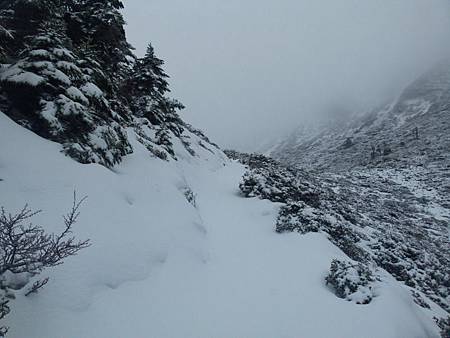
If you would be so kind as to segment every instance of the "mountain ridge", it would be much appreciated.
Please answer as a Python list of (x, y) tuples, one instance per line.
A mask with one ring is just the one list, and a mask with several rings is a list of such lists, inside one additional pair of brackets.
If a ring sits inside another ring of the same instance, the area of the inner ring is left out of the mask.
[(376, 109), (342, 125), (321, 127), (310, 135), (305, 136), (302, 132), (306, 127), (298, 132), (293, 132), (287, 140), (273, 147), (267, 154), (288, 164), (305, 166), (311, 169), (342, 171), (353, 167), (364, 166), (376, 167), (378, 165), (388, 166), (390, 162), (399, 162), (392, 165), (423, 165), (444, 160), (447, 164), (450, 160), (446, 151), (450, 145), (448, 114), (449, 107), (450, 83), (449, 62), (438, 65), (408, 86), (396, 100), (380, 109)]

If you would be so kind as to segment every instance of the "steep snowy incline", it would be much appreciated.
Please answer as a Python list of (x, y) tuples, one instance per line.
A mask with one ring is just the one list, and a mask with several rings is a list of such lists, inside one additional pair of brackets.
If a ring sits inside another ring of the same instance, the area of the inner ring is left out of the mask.
[[(12, 303), (13, 311), (8, 317), (11, 338), (160, 338), (189, 337), (196, 338), (263, 337), (410, 338), (439, 337), (431, 318), (413, 302), (407, 290), (389, 276), (377, 285), (377, 297), (368, 305), (360, 305), (337, 298), (325, 285), (324, 279), (333, 258), (345, 258), (344, 254), (329, 242), (324, 235), (276, 234), (273, 229), (279, 206), (270, 202), (257, 199), (243, 199), (238, 192), (238, 185), (245, 168), (205, 151), (201, 158), (179, 156), (180, 162), (165, 162), (151, 158), (139, 143), (132, 144), (136, 150), (112, 171), (98, 165), (81, 165), (59, 153), (60, 146), (40, 138), (0, 114), (0, 204), (10, 211), (17, 210), (28, 202), (32, 208), (45, 210), (33, 220), (41, 223), (50, 231), (56, 231), (62, 226), (60, 216), (68, 210), (73, 189), (89, 198), (81, 210), (81, 217), (74, 231), (79, 238), (91, 238), (93, 245), (54, 270), (46, 271), (52, 281), (36, 295), (25, 297), (19, 293)], [(195, 200), (189, 203), (184, 195), (187, 191), (193, 193)]]

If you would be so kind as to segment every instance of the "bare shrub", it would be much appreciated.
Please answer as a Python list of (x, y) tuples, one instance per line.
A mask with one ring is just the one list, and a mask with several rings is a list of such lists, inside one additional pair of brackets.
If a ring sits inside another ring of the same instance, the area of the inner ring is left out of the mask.
[[(42, 226), (33, 224), (30, 219), (42, 211), (33, 211), (26, 205), (16, 214), (7, 213), (3, 207), (0, 210), (0, 321), (10, 312), (9, 301), (15, 298), (13, 290), (20, 290), (26, 287), (32, 277), (39, 275), (45, 268), (52, 267), (62, 264), (64, 259), (77, 254), (81, 250), (90, 246), (90, 240), (78, 241), (73, 235), (72, 229), (80, 214), (79, 210), (86, 197), (78, 201), (74, 192), (73, 203), (70, 212), (63, 216), (64, 230), (58, 234), (47, 234)], [(35, 282), (25, 294), (29, 295), (35, 293), (48, 282), (48, 277)], [(0, 327), (0, 337), (6, 336), (7, 327)]]

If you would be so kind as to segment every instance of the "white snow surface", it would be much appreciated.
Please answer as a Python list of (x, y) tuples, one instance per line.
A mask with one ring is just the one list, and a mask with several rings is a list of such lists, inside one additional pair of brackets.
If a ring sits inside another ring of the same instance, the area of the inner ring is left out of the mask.
[(93, 83), (90, 82), (81, 87), (81, 91), (86, 95), (90, 97), (96, 97), (98, 98), (103, 96), (103, 92)]
[[(255, 198), (245, 199), (238, 194), (238, 183), (246, 168), (206, 151), (196, 158), (179, 155), (180, 161), (165, 162), (151, 157), (146, 149), (137, 142), (133, 142), (135, 152), (112, 170), (96, 165), (82, 165), (61, 154), (59, 145), (43, 139), (17, 125), (0, 113), (0, 203), (9, 211), (19, 210), (25, 203), (44, 211), (33, 219), (50, 231), (60, 231), (63, 225), (61, 215), (69, 210), (74, 188), (80, 197), (87, 195), (75, 233), (79, 239), (91, 238), (92, 246), (66, 260), (65, 264), (44, 272), (43, 276), (51, 277), (49, 284), (36, 295), (25, 297), (19, 292), (11, 303), (13, 312), (7, 317), (11, 338), (176, 338), (240, 338), (315, 338), (421, 338), (439, 336), (436, 327), (425, 311), (414, 304), (407, 289), (388, 276), (380, 282), (374, 299), (369, 305), (359, 305), (336, 297), (326, 286), (324, 280), (333, 258), (347, 258), (321, 234), (298, 235), (293, 233), (281, 235), (274, 232), (274, 224), (278, 209), (276, 204)], [(184, 194), (188, 186), (196, 196), (195, 207), (186, 200)]]
[(25, 83), (31, 86), (35, 87), (39, 85), (45, 81), (45, 79), (38, 75), (31, 72), (24, 71), (17, 65), (13, 65), (15, 66), (10, 66), (5, 69), (2, 69), (0, 76), (0, 80), (13, 82), (20, 83)]

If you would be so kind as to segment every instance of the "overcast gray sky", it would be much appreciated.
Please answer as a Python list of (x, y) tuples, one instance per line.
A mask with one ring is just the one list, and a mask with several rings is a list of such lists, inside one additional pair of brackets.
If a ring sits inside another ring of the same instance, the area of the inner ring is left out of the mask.
[(202, 129), (221, 146), (252, 150), (260, 144), (285, 133), (309, 117), (320, 116), (334, 107), (355, 110), (377, 104), (382, 100), (397, 95), (402, 88), (438, 59), (448, 55), (450, 47), (450, 1), (446, 0), (124, 0), (128, 39), (136, 47), (138, 55), (142, 55), (148, 42), (152, 42), (158, 55), (166, 61), (166, 70), (171, 77), (170, 82), (174, 97), (179, 99), (188, 107), (183, 113), (184, 119)]

